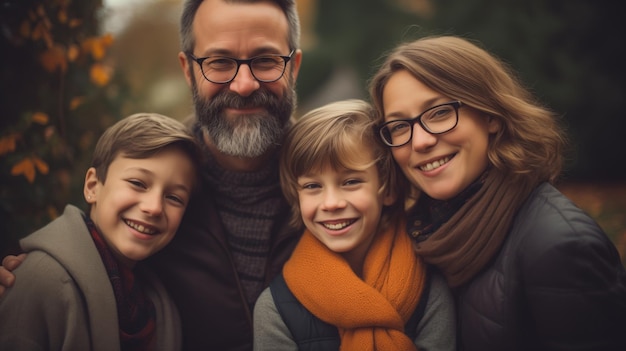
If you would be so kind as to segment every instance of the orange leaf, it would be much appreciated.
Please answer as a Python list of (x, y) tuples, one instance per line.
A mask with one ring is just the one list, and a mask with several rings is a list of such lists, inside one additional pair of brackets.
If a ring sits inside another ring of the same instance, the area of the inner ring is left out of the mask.
[(69, 107), (70, 110), (74, 110), (82, 104), (84, 100), (84, 97), (75, 97), (71, 99)]
[(105, 56), (106, 50), (105, 46), (103, 45), (102, 41), (98, 40), (94, 40), (91, 47), (91, 51), (92, 57), (96, 60), (100, 60)]
[(38, 22), (32, 30), (31, 34), (31, 38), (35, 41), (40, 39), (42, 37), (45, 30), (45, 28), (42, 22)]
[(32, 159), (33, 162), (39, 172), (44, 175), (49, 173), (49, 167), (46, 162), (35, 156), (33, 156)]
[(35, 166), (31, 158), (25, 158), (13, 166), (10, 173), (14, 176), (23, 175), (25, 176), (29, 183), (33, 184), (35, 177)]
[(65, 24), (68, 20), (67, 11), (66, 13), (65, 9), (60, 9), (58, 13), (58, 19), (60, 23)]
[(69, 26), (72, 30), (73, 29), (81, 25), (82, 24), (82, 20), (78, 19), (71, 19), (69, 22)]
[(63, 73), (67, 70), (67, 61), (65, 55), (64, 49), (58, 45), (53, 47), (42, 53), (40, 59), (43, 67), (49, 72), (54, 73), (59, 67)]
[(45, 128), (44, 133), (44, 138), (46, 142), (49, 141), (54, 134), (55, 133), (55, 129), (53, 126), (49, 126)]
[(47, 124), (49, 120), (49, 116), (45, 113), (41, 112), (37, 112), (33, 114), (32, 118), (33, 122), (43, 125), (45, 125)]
[(111, 74), (111, 70), (103, 65), (97, 63), (91, 66), (90, 73), (90, 77), (92, 82), (98, 86), (105, 86), (109, 82)]
[(74, 62), (79, 55), (80, 53), (80, 51), (77, 45), (73, 44), (71, 45), (70, 45), (67, 51), (67, 55), (68, 59), (70, 62)]
[(21, 23), (19, 31), (20, 35), (24, 38), (29, 38), (31, 34), (31, 31), (30, 22), (26, 20), (25, 20)]
[(48, 206), (47, 209), (48, 216), (49, 216), (51, 220), (56, 219), (58, 217), (58, 213), (56, 209), (52, 206)]
[(101, 37), (102, 44), (106, 47), (109, 47), (113, 42), (113, 35), (109, 33), (106, 34)]
[(0, 139), (0, 155), (2, 155), (15, 151), (16, 145), (17, 136), (16, 134), (12, 134)]

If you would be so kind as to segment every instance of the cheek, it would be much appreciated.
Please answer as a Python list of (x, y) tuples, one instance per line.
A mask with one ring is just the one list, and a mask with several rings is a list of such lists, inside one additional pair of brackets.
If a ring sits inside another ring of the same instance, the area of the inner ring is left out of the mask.
[(299, 196), (299, 200), (300, 214), (303, 220), (310, 220), (313, 215), (315, 212), (315, 207), (313, 204), (313, 199), (309, 198), (308, 197), (301, 194)]
[(406, 146), (392, 148), (392, 155), (396, 163), (402, 168), (406, 167), (408, 163), (410, 156), (411, 151), (410, 148), (405, 145)]
[(198, 73), (201, 75), (195, 74), (195, 87), (199, 96), (205, 99), (209, 99), (216, 95), (219, 91), (227, 85), (227, 84), (222, 85), (209, 82), (203, 77), (201, 73)]
[(181, 222), (185, 212), (185, 209), (175, 208), (168, 213), (169, 224), (170, 228), (174, 229), (174, 231), (178, 228)]

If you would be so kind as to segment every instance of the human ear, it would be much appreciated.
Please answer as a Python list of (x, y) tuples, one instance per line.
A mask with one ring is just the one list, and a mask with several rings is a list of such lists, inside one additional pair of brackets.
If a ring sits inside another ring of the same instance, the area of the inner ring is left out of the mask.
[(98, 187), (99, 182), (97, 177), (95, 167), (90, 167), (87, 171), (85, 177), (83, 192), (84, 193), (84, 197), (87, 203), (91, 204), (95, 203), (97, 199)]
[(178, 59), (186, 81), (189, 87), (190, 86), (191, 88), (194, 78), (192, 75), (192, 71), (190, 70), (189, 61), (186, 54), (182, 51), (178, 53)]
[(500, 119), (493, 116), (487, 116), (487, 123), (488, 131), (490, 134), (494, 134), (501, 130), (502, 126), (502, 123)]
[(290, 62), (292, 65), (292, 70), (291, 70), (292, 78), (295, 82), (297, 79), (302, 60), (302, 51), (299, 49), (297, 49), (291, 59)]

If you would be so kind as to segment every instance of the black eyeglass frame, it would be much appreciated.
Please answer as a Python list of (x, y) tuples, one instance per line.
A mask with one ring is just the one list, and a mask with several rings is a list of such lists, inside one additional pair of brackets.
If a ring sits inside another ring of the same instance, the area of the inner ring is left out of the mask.
[[(269, 83), (277, 81), (283, 77), (286, 70), (286, 66), (291, 59), (296, 50), (294, 48), (287, 56), (279, 55), (261, 55), (246, 59), (239, 59), (231, 57), (225, 56), (210, 56), (198, 58), (194, 54), (190, 52), (185, 52), (189, 57), (199, 65), (203, 76), (206, 80), (212, 83), (219, 84), (227, 84), (233, 81), (236, 77), (238, 73), (239, 69), (242, 64), (246, 64), (250, 69), (252, 76), (258, 81), (264, 83)], [(203, 68), (203, 62), (210, 58), (217, 58), (228, 59), (234, 61), (237, 65), (233, 75), (229, 80), (225, 81), (214, 81), (209, 79), (206, 75)], [(276, 79), (270, 80), (263, 80), (258, 78), (255, 74), (251, 64), (254, 60), (268, 57), (278, 57), (283, 59), (283, 67), (282, 72)]]
[[(414, 118), (394, 120), (386, 122), (379, 126), (378, 129), (379, 135), (384, 144), (390, 147), (398, 147), (403, 146), (407, 144), (412, 140), (413, 134), (413, 129), (416, 122), (427, 132), (432, 135), (436, 135), (441, 134), (448, 132), (456, 127), (458, 123), (459, 118), (458, 109), (464, 105), (461, 101), (455, 100), (457, 101), (453, 101), (433, 106), (427, 109)], [(455, 117), (456, 119), (454, 125), (448, 129), (444, 131), (438, 132), (434, 132), (427, 127), (421, 120), (422, 116), (432, 110), (443, 106), (452, 106), (455, 110)], [(385, 137), (385, 133), (389, 133), (387, 127), (390, 124), (397, 123), (399, 122), (408, 122), (410, 126), (409, 137), (407, 141), (401, 144), (393, 145), (388, 142)]]

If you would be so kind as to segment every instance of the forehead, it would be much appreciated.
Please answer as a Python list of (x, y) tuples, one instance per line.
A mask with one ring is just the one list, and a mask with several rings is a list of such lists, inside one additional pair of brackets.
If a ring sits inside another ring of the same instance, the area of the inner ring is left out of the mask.
[(286, 16), (277, 4), (270, 2), (243, 3), (237, 2), (227, 3), (222, 0), (207, 0), (200, 5), (194, 19), (193, 30), (196, 44), (195, 51), (198, 55), (225, 54), (241, 58), (253, 56), (262, 53), (287, 54), (288, 48), (288, 24)]

